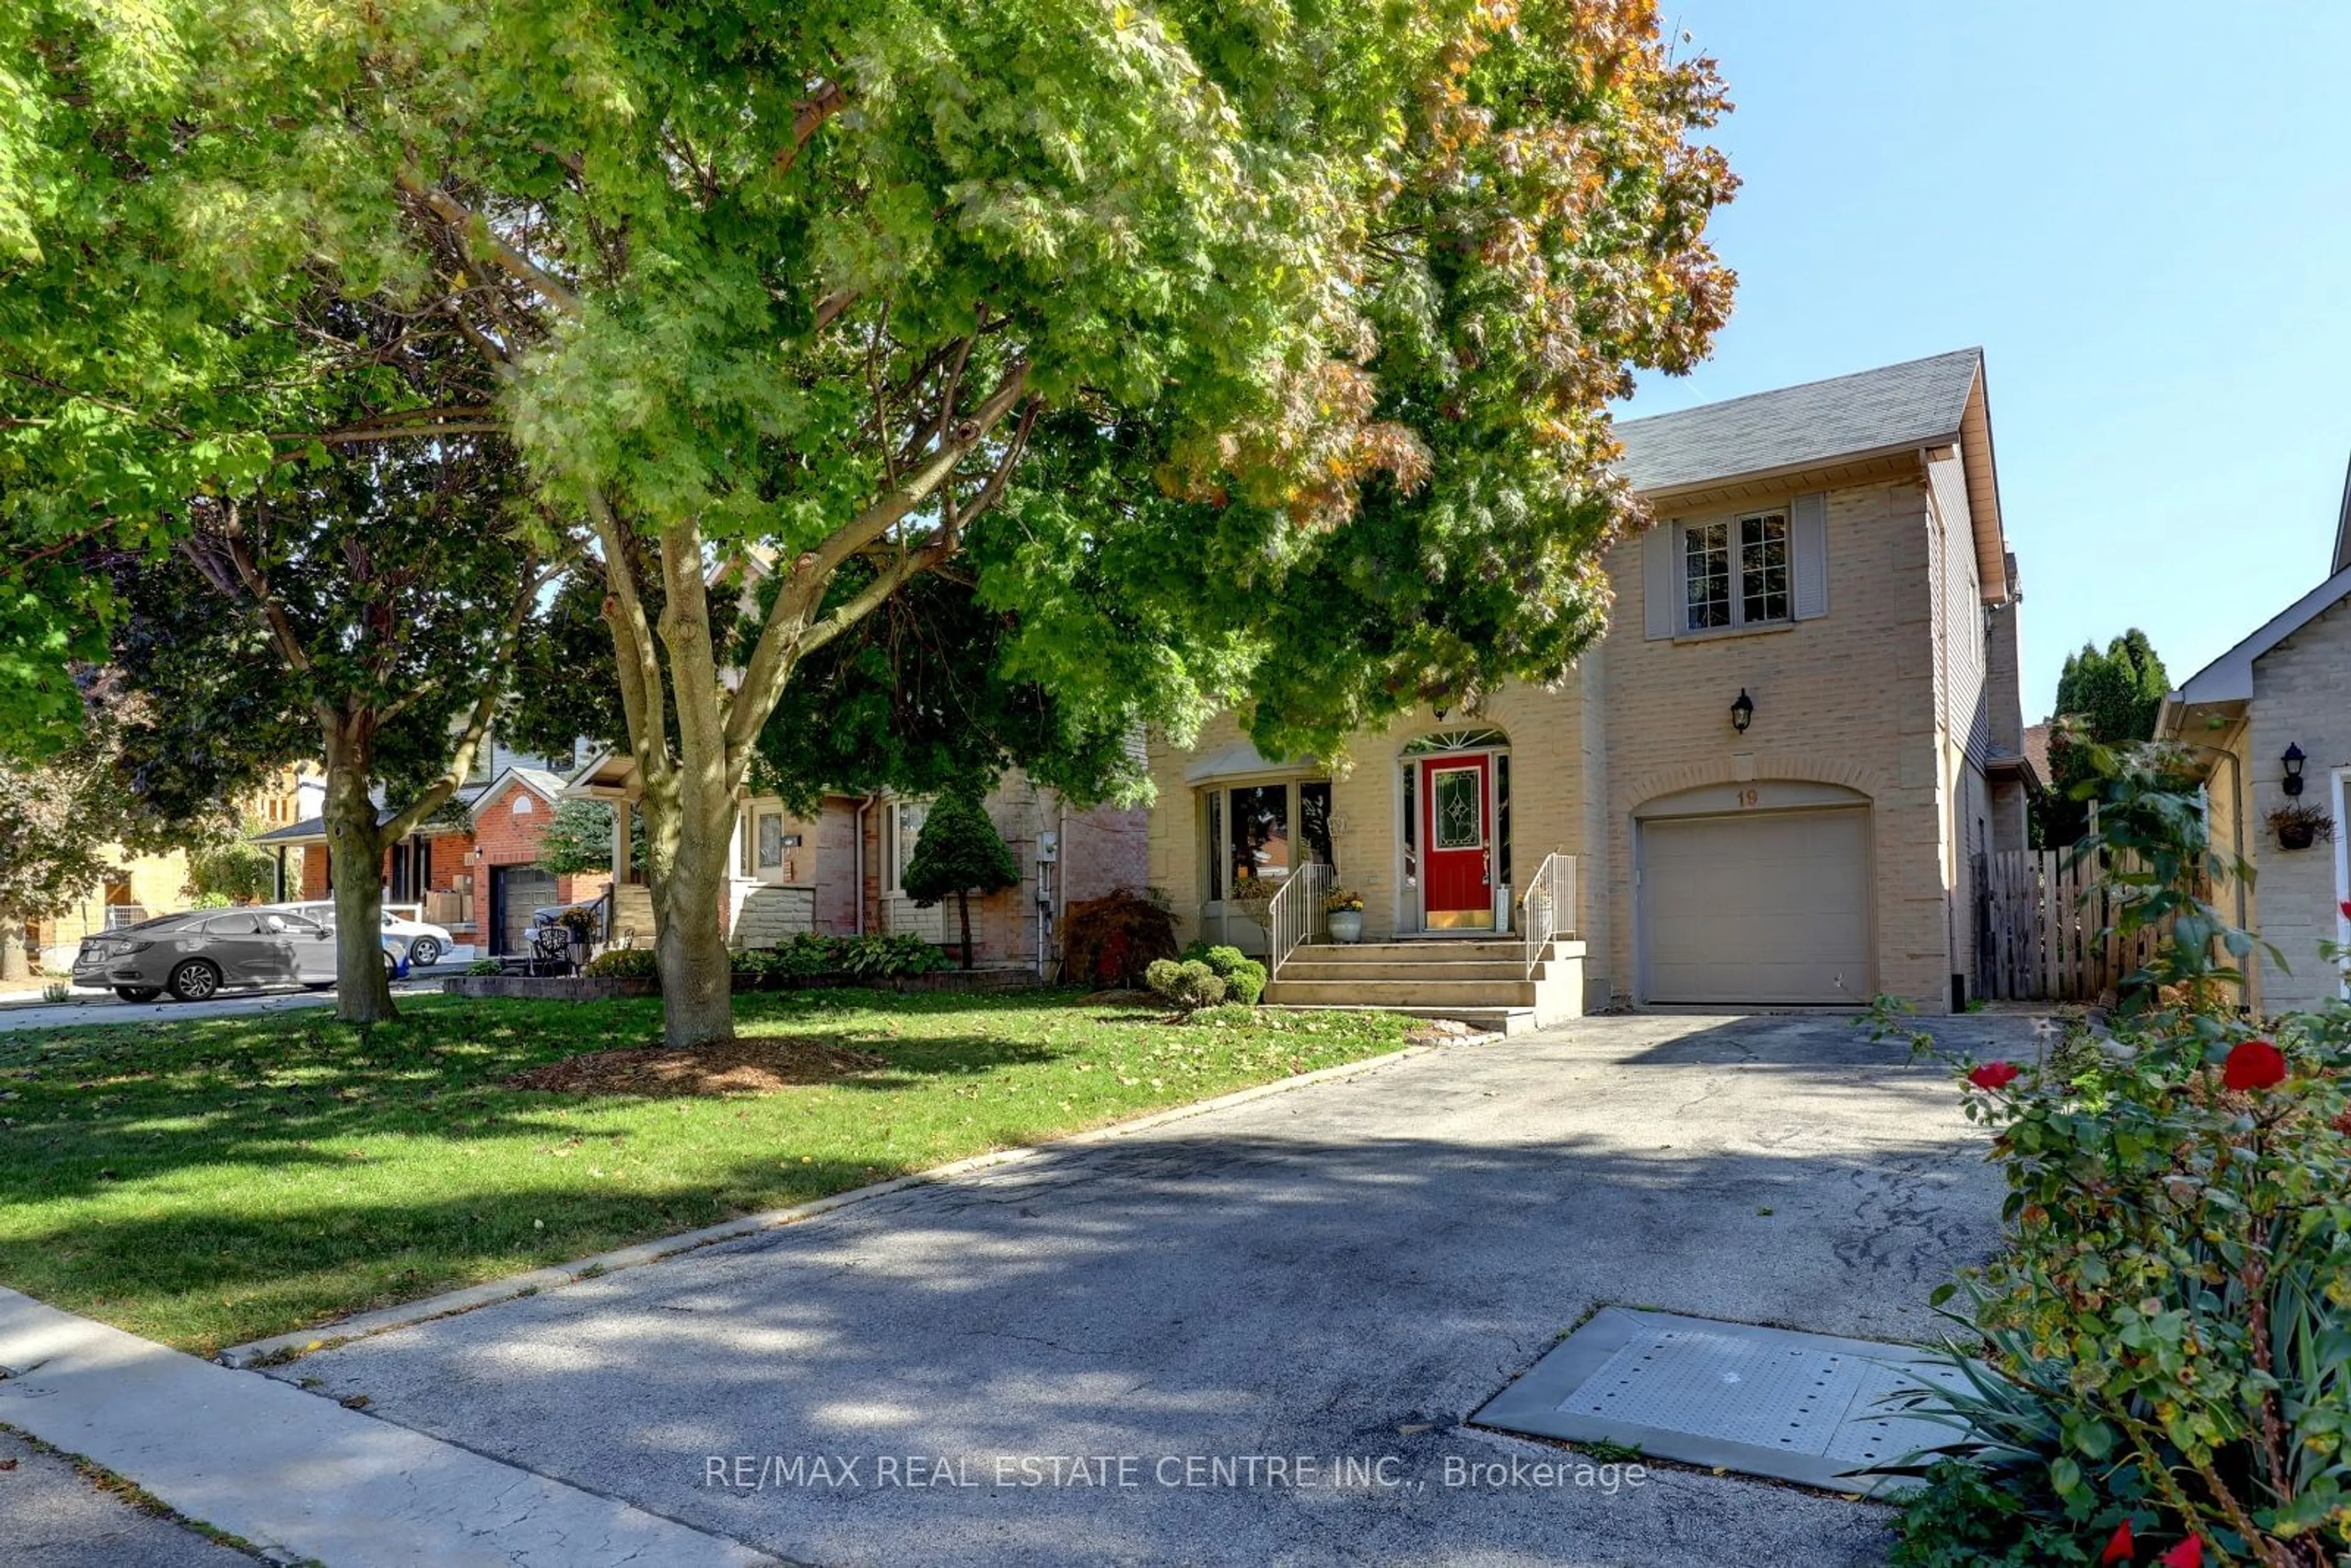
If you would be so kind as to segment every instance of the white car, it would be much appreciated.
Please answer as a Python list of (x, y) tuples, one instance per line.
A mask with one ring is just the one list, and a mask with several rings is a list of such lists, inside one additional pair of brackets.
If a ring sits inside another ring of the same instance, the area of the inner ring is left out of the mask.
[[(382, 946), (396, 958), (405, 957), (412, 966), (422, 967), (437, 963), (453, 945), (452, 933), (445, 927), (403, 917), (387, 909), (381, 912)], [(306, 916), (333, 930), (336, 911), (331, 901), (310, 901), (266, 906)]]

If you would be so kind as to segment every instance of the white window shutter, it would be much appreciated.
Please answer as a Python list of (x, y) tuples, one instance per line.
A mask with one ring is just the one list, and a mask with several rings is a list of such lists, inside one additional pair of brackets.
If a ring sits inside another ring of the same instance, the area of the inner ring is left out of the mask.
[(1679, 528), (1675, 523), (1661, 520), (1650, 528), (1644, 539), (1646, 637), (1650, 640), (1669, 639), (1676, 634), (1678, 616), (1677, 564), (1674, 545)]
[(1797, 620), (1818, 618), (1828, 614), (1828, 579), (1826, 555), (1826, 498), (1824, 493), (1798, 496), (1792, 506), (1793, 575), (1792, 616)]

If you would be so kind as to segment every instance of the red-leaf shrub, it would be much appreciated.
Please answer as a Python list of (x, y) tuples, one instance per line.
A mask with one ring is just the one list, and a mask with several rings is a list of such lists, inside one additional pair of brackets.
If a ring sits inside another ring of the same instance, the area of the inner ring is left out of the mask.
[(1061, 926), (1064, 980), (1098, 988), (1141, 987), (1145, 970), (1155, 960), (1176, 957), (1178, 951), (1172, 913), (1164, 904), (1128, 889), (1118, 889), (1102, 898), (1074, 902), (1069, 905)]

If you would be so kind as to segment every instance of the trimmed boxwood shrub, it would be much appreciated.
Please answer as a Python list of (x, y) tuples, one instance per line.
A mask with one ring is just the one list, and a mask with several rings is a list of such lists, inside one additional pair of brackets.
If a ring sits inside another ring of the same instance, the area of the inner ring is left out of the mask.
[(1224, 981), (1203, 961), (1182, 962), (1162, 958), (1147, 966), (1145, 979), (1150, 990), (1184, 1011), (1216, 1006), (1226, 1000), (1227, 988)]
[(1202, 962), (1224, 983), (1227, 1000), (1245, 1006), (1256, 1006), (1268, 984), (1268, 971), (1263, 964), (1244, 955), (1237, 946), (1196, 942), (1186, 948), (1181, 956), (1186, 962)]

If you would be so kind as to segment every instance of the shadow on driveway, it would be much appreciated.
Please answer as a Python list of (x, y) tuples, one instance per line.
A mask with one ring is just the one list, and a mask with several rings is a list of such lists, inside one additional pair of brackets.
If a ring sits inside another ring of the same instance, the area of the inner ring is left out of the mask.
[[(1880, 1561), (1883, 1516), (1834, 1498), (1685, 1471), (1658, 1472), (1646, 1486), (1447, 1484), (1469, 1463), (1560, 1454), (1458, 1424), (1598, 1304), (1618, 1303), (1880, 1339), (1934, 1338), (1928, 1291), (1994, 1243), (1999, 1184), (1944, 1075), (1860, 1037), (1854, 1019), (1640, 1018), (1460, 1048), (1000, 1170), (887, 1196), (779, 1231), (319, 1354), (283, 1370), (396, 1420), (796, 1559), (832, 1563), (1417, 1562), (1813, 1565)], [(1361, 1461), (1359, 1485), (1244, 1483), (1249, 1457)], [(1983, 1019), (1985, 1054), (2030, 1050), (2019, 1019)], [(946, 1460), (956, 1486), (909, 1486), (905, 1457)], [(856, 1460), (857, 1485), (810, 1484), (816, 1458)], [(1129, 1458), (1049, 1483), (1052, 1455)]]

